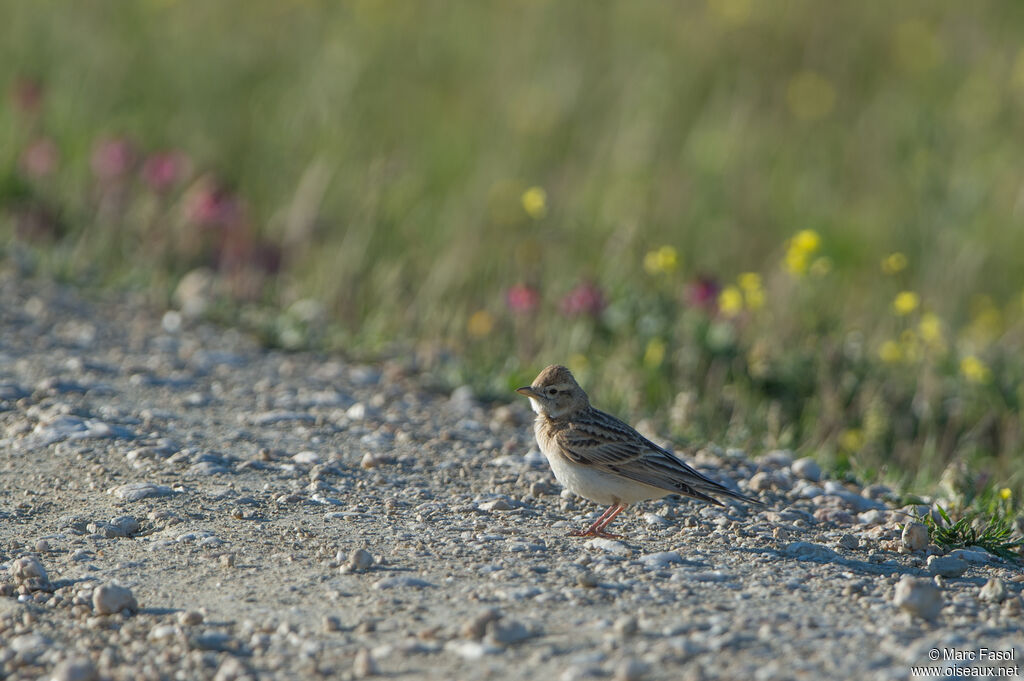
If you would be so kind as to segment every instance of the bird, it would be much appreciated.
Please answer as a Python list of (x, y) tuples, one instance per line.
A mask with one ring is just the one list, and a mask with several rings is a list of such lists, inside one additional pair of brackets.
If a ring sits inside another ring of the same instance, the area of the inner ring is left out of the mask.
[(759, 505), (759, 501), (730, 489), (698, 472), (668, 450), (655, 444), (620, 419), (591, 406), (588, 395), (579, 385), (569, 369), (559, 364), (545, 367), (530, 385), (519, 388), (514, 391), (527, 397), (536, 416), (533, 426), (537, 443), (559, 483), (574, 494), (609, 508), (585, 530), (570, 531), (570, 536), (584, 537), (623, 538), (607, 531), (608, 526), (630, 504), (663, 497), (674, 493), (722, 506), (719, 496)]

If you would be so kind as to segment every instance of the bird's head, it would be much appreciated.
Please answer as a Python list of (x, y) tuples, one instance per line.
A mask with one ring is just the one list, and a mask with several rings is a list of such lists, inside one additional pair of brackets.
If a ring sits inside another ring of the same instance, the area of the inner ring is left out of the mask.
[(561, 418), (587, 408), (590, 401), (567, 367), (556, 365), (551, 365), (544, 369), (537, 377), (530, 386), (518, 388), (516, 392), (529, 398), (531, 406), (536, 413), (553, 418)]

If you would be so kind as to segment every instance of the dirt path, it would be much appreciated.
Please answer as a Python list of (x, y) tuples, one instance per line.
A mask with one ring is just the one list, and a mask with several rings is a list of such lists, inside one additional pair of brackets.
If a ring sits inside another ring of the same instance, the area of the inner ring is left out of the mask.
[[(480, 405), (466, 389), (439, 396), (401, 365), (355, 366), (335, 357), (265, 351), (241, 334), (158, 315), (128, 300), (86, 302), (72, 290), (7, 275), (0, 284), (0, 677), (62, 679), (383, 677), (417, 679), (639, 679), (910, 678), (916, 665), (987, 667), (1011, 670), (1022, 658), (1021, 569), (989, 555), (964, 551), (929, 569), (926, 550), (900, 552), (901, 513), (887, 508), (884, 488), (856, 489), (818, 478), (816, 467), (780, 451), (757, 457), (709, 449), (689, 459), (704, 471), (762, 496), (765, 509), (711, 508), (672, 498), (628, 510), (616, 525), (629, 539), (584, 541), (564, 536), (601, 509), (562, 494), (533, 443), (526, 404)], [(985, 659), (983, 649), (1015, 656), (1012, 661)], [(130, 595), (104, 585), (126, 585)]]

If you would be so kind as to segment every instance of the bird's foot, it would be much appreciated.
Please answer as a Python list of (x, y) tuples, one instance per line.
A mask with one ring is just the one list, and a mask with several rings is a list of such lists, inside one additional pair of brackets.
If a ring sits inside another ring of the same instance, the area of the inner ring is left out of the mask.
[(613, 539), (623, 539), (624, 536), (607, 532), (600, 530), (592, 529), (594, 530), (579, 530), (570, 532), (568, 536), (581, 537), (589, 537)]

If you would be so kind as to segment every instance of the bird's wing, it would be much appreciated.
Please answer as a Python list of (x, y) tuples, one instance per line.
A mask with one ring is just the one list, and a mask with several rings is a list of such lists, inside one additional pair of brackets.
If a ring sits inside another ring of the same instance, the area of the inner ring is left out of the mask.
[(599, 468), (654, 487), (689, 496), (716, 504), (720, 503), (708, 494), (718, 494), (756, 503), (757, 501), (731, 490), (703, 475), (669, 452), (645, 438), (627, 424), (612, 416), (592, 408), (586, 418), (574, 419), (569, 427), (559, 430), (555, 435), (561, 450), (575, 463)]

